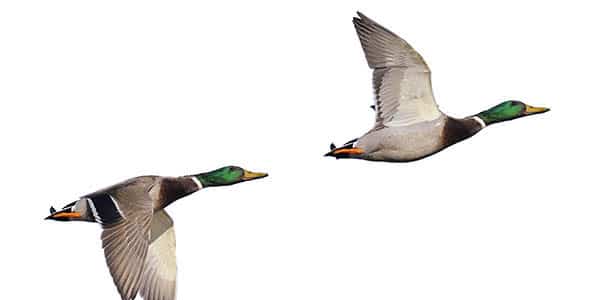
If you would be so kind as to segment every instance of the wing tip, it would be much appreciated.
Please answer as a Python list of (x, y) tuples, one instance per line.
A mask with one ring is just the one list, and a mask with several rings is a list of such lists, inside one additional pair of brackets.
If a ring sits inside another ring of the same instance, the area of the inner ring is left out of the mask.
[(359, 11), (356, 11), (357, 16), (354, 16), (353, 19), (353, 23), (356, 24), (356, 25), (365, 23), (369, 21), (370, 19), (364, 15), (364, 14)]

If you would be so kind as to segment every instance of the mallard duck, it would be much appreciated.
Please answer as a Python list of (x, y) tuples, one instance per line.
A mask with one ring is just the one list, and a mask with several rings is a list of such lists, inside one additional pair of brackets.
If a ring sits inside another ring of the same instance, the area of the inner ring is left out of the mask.
[(164, 209), (176, 200), (206, 187), (223, 186), (265, 177), (267, 173), (254, 173), (235, 166), (228, 166), (210, 172), (187, 176), (177, 177), (143, 176), (130, 179), (109, 187), (87, 195), (57, 211), (52, 206), (50, 210), (51, 214), (46, 219), (61, 221), (84, 221), (100, 223), (103, 229), (101, 238), (108, 267), (122, 300), (133, 300), (139, 292), (144, 300), (175, 300), (176, 273), (175, 250), (175, 238), (172, 219)]
[(338, 158), (352, 158), (377, 161), (404, 162), (418, 160), (440, 151), (447, 147), (472, 136), (487, 126), (497, 123), (531, 115), (547, 112), (548, 108), (531, 106), (519, 101), (506, 101), (475, 115), (460, 119), (448, 116), (439, 110), (433, 96), (430, 78), (430, 70), (420, 54), (413, 49), (407, 42), (379, 24), (359, 12), (357, 17), (353, 18), (353, 22), (369, 66), (373, 71), (373, 86), (375, 94), (375, 126), (361, 137), (350, 141), (339, 147), (331, 143), (330, 150), (326, 155)]

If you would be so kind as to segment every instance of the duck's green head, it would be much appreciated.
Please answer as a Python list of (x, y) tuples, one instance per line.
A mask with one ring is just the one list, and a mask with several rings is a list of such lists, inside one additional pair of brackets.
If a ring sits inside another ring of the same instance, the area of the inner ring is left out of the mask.
[(268, 173), (252, 172), (244, 169), (240, 167), (234, 166), (227, 166), (209, 172), (193, 175), (201, 183), (203, 187), (219, 186), (230, 185), (242, 182), (267, 177)]
[(486, 125), (510, 120), (526, 116), (543, 113), (549, 111), (549, 108), (541, 107), (537, 107), (531, 106), (519, 101), (513, 100), (509, 100), (501, 103), (491, 108), (476, 115), (484, 121)]

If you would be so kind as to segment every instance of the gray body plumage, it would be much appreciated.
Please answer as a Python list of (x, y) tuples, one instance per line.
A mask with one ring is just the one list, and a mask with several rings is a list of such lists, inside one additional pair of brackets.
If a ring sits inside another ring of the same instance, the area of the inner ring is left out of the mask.
[(402, 127), (403, 128), (389, 127), (384, 127), (370, 131), (357, 140), (355, 146), (365, 150), (362, 159), (378, 161), (396, 161), (400, 162), (416, 160), (434, 153), (440, 150), (443, 146), (442, 139), (444, 132), (446, 116), (442, 116), (434, 120)]

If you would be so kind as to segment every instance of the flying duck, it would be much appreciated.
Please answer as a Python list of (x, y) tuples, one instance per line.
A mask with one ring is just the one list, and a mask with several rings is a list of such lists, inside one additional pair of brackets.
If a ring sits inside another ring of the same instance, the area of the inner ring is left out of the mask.
[(372, 81), (375, 94), (375, 126), (361, 137), (350, 141), (339, 147), (331, 144), (329, 152), (324, 155), (339, 158), (352, 158), (377, 161), (406, 162), (418, 160), (433, 154), (470, 137), (489, 125), (526, 116), (547, 112), (548, 108), (530, 106), (519, 101), (506, 101), (475, 115), (464, 118), (453, 118), (440, 111), (433, 97), (430, 76), (430, 70), (420, 54), (413, 49), (407, 42), (395, 34), (359, 12), (357, 17), (353, 18), (353, 22), (369, 66), (373, 71)]
[(172, 220), (164, 208), (179, 199), (206, 187), (223, 186), (264, 177), (268, 174), (251, 172), (235, 166), (228, 166), (210, 172), (187, 176), (177, 177), (143, 176), (130, 179), (82, 197), (78, 200), (69, 204), (59, 211), (50, 208), (51, 215), (45, 218), (60, 221), (85, 221), (99, 223), (103, 229), (101, 238), (108, 267), (122, 300), (133, 300), (139, 292), (144, 300), (175, 300), (176, 275), (175, 238)]

